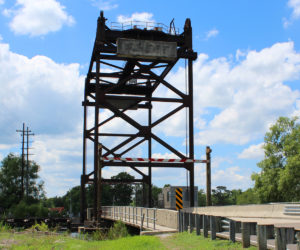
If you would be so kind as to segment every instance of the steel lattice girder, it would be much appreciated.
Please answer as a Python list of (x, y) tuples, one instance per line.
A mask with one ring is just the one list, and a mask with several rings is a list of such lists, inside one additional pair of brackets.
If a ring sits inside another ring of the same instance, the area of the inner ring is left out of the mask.
[[(99, 158), (109, 156), (120, 157), (129, 152), (143, 143), (148, 141), (148, 158), (152, 156), (152, 140), (154, 140), (177, 156), (181, 159), (194, 159), (193, 120), (193, 82), (192, 61), (196, 59), (197, 55), (192, 48), (192, 31), (190, 20), (186, 20), (183, 34), (168, 34), (160, 31), (136, 29), (125, 30), (121, 31), (109, 29), (106, 25), (106, 20), (102, 13), (98, 20), (97, 32), (89, 69), (86, 79), (83, 105), (84, 113), (83, 174), (81, 180), (82, 192), (81, 215), (85, 205), (84, 185), (93, 180), (97, 191), (97, 178), (101, 177), (101, 168), (108, 166), (123, 166), (130, 167), (144, 177), (136, 182), (141, 181), (151, 186), (151, 167), (179, 167), (188, 169), (190, 173), (190, 191), (191, 206), (194, 206), (194, 163), (155, 163), (147, 162), (143, 163), (115, 162), (102, 162), (99, 167)], [(119, 38), (177, 43), (177, 57), (171, 61), (161, 58), (137, 58), (117, 55), (117, 43)], [(155, 134), (152, 129), (184, 108), (189, 109), (189, 155), (186, 156)], [(179, 59), (188, 59), (188, 93), (184, 93), (175, 87), (165, 79)], [(116, 118), (120, 118), (136, 129), (137, 133), (100, 133), (98, 129)], [(178, 106), (152, 123), (152, 106), (154, 102), (177, 103)], [(92, 141), (94, 145), (94, 170), (87, 174), (86, 163), (86, 140)], [(128, 115), (125, 111), (143, 109), (148, 110), (148, 125), (144, 126)], [(152, 95), (160, 84), (176, 94), (177, 98), (156, 97)], [(106, 147), (100, 139), (104, 137), (128, 137), (112, 148)], [(89, 107), (94, 107), (94, 127), (87, 129), (88, 120), (87, 111)], [(99, 123), (99, 108), (111, 110), (112, 116)], [(135, 167), (149, 167), (148, 176)], [(101, 65), (111, 67), (109, 72), (103, 71)], [(99, 144), (105, 152), (100, 155), (98, 149)], [(96, 190), (94, 208), (96, 208), (98, 194)], [(151, 206), (151, 187), (149, 193), (149, 206)], [(136, 84), (127, 84), (134, 79)], [(120, 67), (120, 61), (126, 64)], [(110, 181), (105, 179), (106, 184)], [(91, 174), (95, 178), (90, 178)], [(131, 145), (137, 139), (139, 140)]]

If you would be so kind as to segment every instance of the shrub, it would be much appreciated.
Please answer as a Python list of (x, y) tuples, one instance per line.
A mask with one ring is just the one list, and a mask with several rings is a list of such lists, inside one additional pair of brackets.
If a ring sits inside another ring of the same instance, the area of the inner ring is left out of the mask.
[(107, 239), (107, 235), (103, 232), (101, 230), (97, 230), (91, 234), (91, 239), (96, 241), (103, 240)]
[(30, 230), (34, 231), (35, 230), (43, 232), (45, 232), (49, 231), (48, 225), (43, 222), (40, 223), (42, 224), (35, 223), (37, 224), (34, 224), (31, 228), (30, 226)]
[(118, 222), (115, 222), (113, 227), (111, 228), (110, 229), (108, 233), (108, 239), (116, 239), (124, 237), (127, 237), (129, 234), (125, 224), (121, 221), (116, 221)]
[(4, 223), (0, 221), (0, 232), (6, 232), (10, 230), (11, 228), (7, 225)]

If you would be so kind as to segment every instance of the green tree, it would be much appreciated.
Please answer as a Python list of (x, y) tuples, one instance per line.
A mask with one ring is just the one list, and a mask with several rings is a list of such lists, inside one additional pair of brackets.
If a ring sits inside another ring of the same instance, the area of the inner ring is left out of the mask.
[(231, 192), (229, 202), (230, 205), (234, 205), (237, 204), (237, 200), (239, 196), (243, 193), (241, 189), (233, 189), (229, 192)]
[[(132, 200), (133, 188), (131, 184), (127, 184), (119, 183), (112, 186), (112, 191), (111, 195), (113, 198), (113, 204), (116, 205), (128, 205), (130, 204)], [(111, 179), (120, 180), (124, 179), (125, 180), (134, 180), (134, 176), (132, 176), (129, 174), (125, 172), (122, 172), (117, 175), (112, 177)]]
[[(2, 160), (0, 167), (0, 206), (4, 211), (19, 203), (20, 202), (22, 186), (21, 180), (22, 166), (22, 158), (13, 154), (10, 154)], [(24, 199), (27, 204), (37, 203), (39, 199), (45, 198), (45, 194), (43, 188), (43, 181), (39, 181), (38, 172), (40, 168), (34, 161), (30, 161), (28, 168), (28, 177), (29, 181), (28, 190), (28, 196), (24, 195)], [(24, 177), (24, 190), (25, 188), (25, 183), (26, 177)]]
[(198, 206), (206, 206), (206, 194), (204, 190), (202, 189), (201, 188), (198, 192)]
[(259, 203), (259, 199), (257, 195), (253, 189), (251, 188), (248, 189), (237, 196), (236, 203), (237, 205), (248, 204), (255, 204)]
[(162, 188), (160, 188), (154, 185), (152, 185), (152, 203), (153, 207), (158, 207), (158, 195), (162, 192)]
[(254, 190), (257, 194), (261, 203), (272, 202), (295, 201), (300, 201), (300, 126), (297, 122), (298, 118), (296, 117), (292, 118), (280, 117), (274, 125), (270, 127), (270, 129), (266, 134), (264, 140), (264, 148), (265, 158), (257, 164), (261, 168), (261, 172), (253, 174), (252, 178), (255, 182)]
[(213, 205), (228, 205), (232, 204), (231, 196), (232, 194), (230, 190), (229, 190), (224, 186), (217, 186), (216, 189), (212, 189), (212, 201)]

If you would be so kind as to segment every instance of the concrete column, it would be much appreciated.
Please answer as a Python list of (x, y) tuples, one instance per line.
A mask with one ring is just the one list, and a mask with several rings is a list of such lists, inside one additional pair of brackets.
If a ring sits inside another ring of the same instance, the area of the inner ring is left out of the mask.
[(250, 247), (250, 227), (249, 223), (243, 222), (242, 221), (241, 226), (242, 240), (242, 244), (243, 248), (246, 248)]
[(200, 235), (201, 234), (200, 225), (201, 216), (198, 214), (196, 214), (195, 217), (196, 231), (196, 235)]
[(235, 222), (232, 220), (230, 220), (229, 223), (229, 237), (230, 241), (235, 242)]
[[(200, 229), (203, 229), (203, 215), (200, 215), (199, 224)], [(201, 233), (201, 230), (200, 231)]]
[(264, 225), (257, 225), (257, 235), (258, 249), (261, 250), (267, 250), (267, 233), (266, 226)]
[(275, 233), (275, 249), (278, 250), (285, 250), (286, 248), (286, 240), (285, 229), (283, 228), (276, 228), (274, 229)]
[(190, 213), (189, 216), (189, 221), (190, 229), (190, 233), (192, 233), (194, 228), (195, 217), (194, 214)]
[(206, 239), (208, 236), (208, 216), (207, 215), (203, 215), (203, 234)]
[(211, 235), (211, 239), (214, 240), (216, 239), (216, 217), (214, 216), (210, 216), (210, 227)]
[(286, 244), (294, 244), (295, 240), (295, 233), (294, 228), (287, 228), (285, 229), (286, 231)]
[(183, 230), (186, 231), (188, 231), (188, 213), (184, 213), (184, 226)]

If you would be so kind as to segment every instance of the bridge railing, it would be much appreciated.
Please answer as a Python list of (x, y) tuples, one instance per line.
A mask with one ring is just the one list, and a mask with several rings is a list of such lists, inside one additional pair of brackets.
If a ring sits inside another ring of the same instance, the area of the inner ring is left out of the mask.
[(102, 215), (105, 217), (111, 218), (115, 220), (120, 220), (134, 224), (139, 225), (140, 225), (141, 229), (144, 227), (144, 223), (146, 223), (146, 228), (151, 228), (156, 229), (157, 213), (157, 209), (155, 208), (134, 207), (128, 206), (103, 206), (102, 209)]

